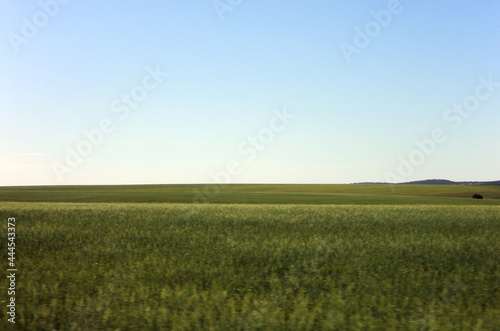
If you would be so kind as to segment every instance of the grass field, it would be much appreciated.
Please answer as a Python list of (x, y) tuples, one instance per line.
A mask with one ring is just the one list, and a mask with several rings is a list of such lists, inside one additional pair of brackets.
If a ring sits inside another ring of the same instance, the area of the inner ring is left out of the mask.
[[(140, 202), (177, 203), (191, 203), (195, 200), (200, 203), (207, 202), (214, 203), (291, 204), (445, 204), (455, 205), (460, 204), (500, 205), (500, 186), (406, 185), (132, 185), (128, 186), (64, 186), (18, 187), (0, 187), (0, 201), (49, 202), (117, 202), (136, 203)], [(483, 195), (485, 200), (470, 199), (476, 193)]]
[[(46, 330), (143, 329), (204, 330), (323, 330), (395, 329), (422, 330), (500, 330), (500, 215), (498, 187), (419, 186), (335, 185), (302, 186), (298, 185), (238, 185), (224, 187), (210, 197), (210, 204), (192, 204), (194, 189), (203, 192), (205, 186), (70, 187), (0, 188), (0, 216), (6, 222), (8, 217), (16, 217), (16, 261), (18, 272), (16, 295), (17, 328)], [(2, 242), (2, 259), (7, 263), (6, 224)], [(10, 326), (5, 316), (0, 323), (0, 330)], [(1, 277), (1, 288), (8, 288), (8, 278)], [(483, 194), (484, 200), (470, 199), (473, 193)], [(8, 300), (5, 290), (2, 301)]]

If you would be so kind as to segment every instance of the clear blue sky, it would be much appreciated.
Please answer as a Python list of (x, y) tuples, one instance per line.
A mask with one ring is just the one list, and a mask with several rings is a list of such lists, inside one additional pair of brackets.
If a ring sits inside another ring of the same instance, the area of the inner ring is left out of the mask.
[[(0, 0), (0, 185), (166, 183), (206, 183), (229, 180), (234, 183), (346, 183), (364, 181), (384, 181), (392, 176), (397, 181), (437, 178), (456, 180), (500, 180), (500, 29), (500, 1), (477, 1), (334, 1), (263, 1), (201, 1), (152, 0), (148, 1), (76, 1), (16, 1)], [(94, 132), (93, 142), (83, 132)], [(133, 93), (128, 104), (122, 100)], [(378, 23), (372, 13), (378, 13)]]

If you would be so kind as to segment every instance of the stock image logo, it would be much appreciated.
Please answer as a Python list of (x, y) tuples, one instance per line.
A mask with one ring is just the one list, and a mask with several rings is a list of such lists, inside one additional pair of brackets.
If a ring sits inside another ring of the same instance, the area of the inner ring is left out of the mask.
[[(65, 175), (71, 173), (83, 162), (85, 158), (91, 155), (95, 148), (100, 146), (108, 135), (114, 132), (117, 120), (109, 117), (105, 117), (100, 120), (97, 128), (82, 131), (84, 138), (77, 143), (74, 147), (69, 147), (63, 162), (52, 162), (52, 168), (59, 181), (63, 181)], [(137, 109), (141, 103), (146, 99), (149, 93), (159, 87), (162, 82), (168, 77), (168, 73), (164, 72), (158, 66), (154, 69), (147, 67), (146, 70), (147, 74), (143, 77), (142, 83), (133, 87), (129, 93), (123, 94), (118, 98), (113, 101), (110, 107), (112, 113), (117, 114), (120, 121), (125, 120), (133, 110)]]
[(19, 32), (8, 32), (7, 37), (11, 47), (16, 54), (20, 52), (21, 48), (28, 44), (33, 39), (39, 35), (40, 31), (46, 27), (61, 11), (71, 0), (42, 0), (38, 1), (38, 7), (31, 17), (22, 17), (22, 24)]

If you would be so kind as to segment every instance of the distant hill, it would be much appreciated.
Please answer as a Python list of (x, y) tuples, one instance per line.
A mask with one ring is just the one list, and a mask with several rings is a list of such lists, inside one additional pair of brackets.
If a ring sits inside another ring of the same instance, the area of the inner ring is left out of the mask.
[(413, 181), (401, 183), (374, 182), (370, 182), (356, 183), (357, 184), (382, 184), (403, 185), (457, 185), (480, 186), (500, 186), (500, 180), (496, 181), (463, 181), (457, 182), (444, 179), (427, 179), (425, 180)]
[(478, 186), (489, 185), (487, 186), (496, 185), (500, 185), (500, 181), (466, 181), (456, 182), (448, 180), (442, 179), (429, 179), (427, 180), (415, 181), (404, 183), (401, 184), (411, 184), (432, 185), (467, 185)]

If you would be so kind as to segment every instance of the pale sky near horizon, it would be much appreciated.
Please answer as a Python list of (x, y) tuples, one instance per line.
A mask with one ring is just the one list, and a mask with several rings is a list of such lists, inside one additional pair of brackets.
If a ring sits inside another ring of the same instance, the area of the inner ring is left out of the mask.
[(456, 180), (500, 180), (500, 1), (314, 1), (176, 1), (170, 0), (124, 1), (0, 0), (0, 186), (19, 185), (219, 183), (343, 183), (393, 180), (397, 182), (433, 178)]

